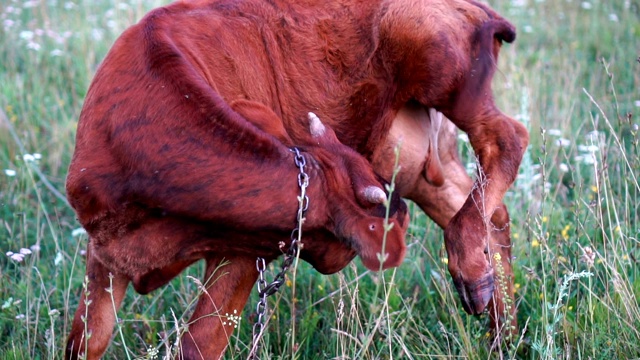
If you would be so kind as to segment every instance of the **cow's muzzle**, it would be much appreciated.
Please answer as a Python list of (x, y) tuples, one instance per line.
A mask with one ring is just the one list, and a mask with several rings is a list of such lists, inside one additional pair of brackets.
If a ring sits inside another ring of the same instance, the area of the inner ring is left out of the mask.
[(482, 313), (492, 297), (494, 289), (494, 278), (493, 270), (491, 270), (478, 280), (474, 282), (467, 282), (459, 275), (453, 279), (464, 309), (468, 314), (478, 315)]

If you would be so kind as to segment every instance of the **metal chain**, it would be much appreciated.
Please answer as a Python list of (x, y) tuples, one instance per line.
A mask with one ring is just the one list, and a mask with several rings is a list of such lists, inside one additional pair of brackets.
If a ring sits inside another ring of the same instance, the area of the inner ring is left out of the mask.
[(258, 257), (256, 261), (256, 268), (259, 274), (259, 278), (257, 282), (257, 288), (260, 299), (256, 307), (257, 320), (253, 327), (253, 334), (251, 350), (249, 355), (248, 360), (257, 360), (260, 346), (260, 342), (265, 326), (265, 315), (267, 311), (267, 298), (277, 292), (285, 281), (285, 273), (297, 258), (301, 242), (302, 230), (302, 226), (304, 222), (304, 216), (309, 206), (309, 199), (305, 192), (309, 184), (309, 176), (305, 171), (306, 159), (295, 146), (291, 151), (295, 152), (294, 160), (295, 164), (299, 169), (298, 180), (298, 184), (300, 188), (300, 195), (298, 198), (297, 226), (293, 230), (290, 237), (291, 241), (289, 248), (285, 255), (280, 271), (275, 277), (273, 281), (267, 284), (264, 275), (266, 268), (266, 264), (264, 258)]

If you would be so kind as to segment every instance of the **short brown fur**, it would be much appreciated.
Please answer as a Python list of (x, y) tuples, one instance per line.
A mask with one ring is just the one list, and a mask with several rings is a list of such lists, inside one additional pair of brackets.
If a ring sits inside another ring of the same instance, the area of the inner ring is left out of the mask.
[[(392, 145), (387, 140), (400, 111), (409, 104), (438, 110), (468, 135), (487, 181), (473, 186), (459, 168), (454, 141), (429, 152), (424, 160), (430, 164), (422, 180), (399, 184), (403, 195), (413, 199), (444, 228), (450, 270), (466, 310), (474, 314), (483, 310), (493, 293), (493, 268), (487, 250), (509, 252), (508, 215), (501, 199), (514, 179), (529, 137), (523, 126), (500, 112), (494, 105), (490, 86), (501, 41), (513, 41), (516, 32), (509, 23), (487, 7), (471, 1), (419, 0), (385, 1), (344, 0), (334, 1), (222, 1), (183, 1), (153, 11), (119, 38), (99, 69), (90, 88), (78, 126), (77, 143), (67, 182), (67, 194), (90, 238), (87, 267), (92, 306), (86, 326), (92, 333), (88, 349), (84, 349), (84, 301), (80, 301), (68, 343), (68, 359), (86, 351), (89, 359), (99, 358), (108, 344), (114, 320), (109, 300), (103, 291), (112, 272), (116, 306), (120, 302), (129, 281), (143, 294), (162, 285), (197, 259), (206, 258), (208, 276), (224, 259), (229, 260), (229, 275), (216, 280), (212, 300), (200, 299), (194, 316), (242, 308), (256, 277), (253, 267), (256, 255), (272, 260), (280, 253), (276, 243), (288, 236), (295, 213), (297, 191), (296, 172), (288, 146), (301, 145), (311, 160), (312, 187), (303, 257), (324, 273), (339, 271), (358, 252), (363, 258), (374, 259), (378, 235), (367, 233), (367, 225), (381, 222), (377, 209), (362, 202), (361, 187), (380, 184), (368, 163), (341, 144), (349, 146), (373, 162), (376, 172), (389, 173), (389, 161), (375, 161), (381, 147)], [(192, 325), (182, 344), (182, 358), (218, 358), (225, 349), (230, 328), (210, 315)], [(330, 130), (326, 142), (313, 144), (305, 118), (308, 111), (314, 111)], [(398, 265), (405, 249), (396, 240), (390, 253), (396, 257), (382, 266)], [(401, 240), (406, 217), (401, 208), (394, 217)], [(498, 314), (504, 306), (500, 296), (492, 304)], [(441, 164), (432, 163), (437, 152)]]

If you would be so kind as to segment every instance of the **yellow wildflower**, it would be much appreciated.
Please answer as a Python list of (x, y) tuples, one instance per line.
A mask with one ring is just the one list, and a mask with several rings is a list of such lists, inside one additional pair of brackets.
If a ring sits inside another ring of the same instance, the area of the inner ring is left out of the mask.
[(533, 248), (534, 247), (538, 247), (540, 245), (538, 240), (536, 239), (534, 239), (531, 244)]

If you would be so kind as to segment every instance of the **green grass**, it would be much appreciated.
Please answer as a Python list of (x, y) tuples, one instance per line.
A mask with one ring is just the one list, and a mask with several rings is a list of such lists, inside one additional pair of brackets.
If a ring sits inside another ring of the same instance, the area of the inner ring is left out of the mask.
[[(486, 335), (487, 316), (471, 317), (463, 313), (446, 269), (442, 232), (418, 210), (413, 210), (407, 259), (403, 266), (380, 275), (364, 271), (358, 260), (338, 274), (324, 277), (303, 263), (297, 268), (295, 295), (287, 285), (269, 303), (274, 311), (262, 351), (276, 359), (299, 359), (544, 358), (607, 359), (640, 357), (640, 265), (640, 156), (638, 126), (640, 122), (640, 11), (638, 1), (498, 0), (491, 4), (519, 27), (518, 41), (503, 48), (494, 86), (499, 107), (525, 123), (533, 136), (517, 181), (505, 198), (512, 216), (518, 315), (522, 332), (516, 348), (505, 346), (503, 352), (491, 352)], [(15, 130), (17, 142), (0, 120), (0, 249), (2, 253), (39, 246), (20, 263), (0, 254), (0, 359), (61, 359), (71, 319), (82, 289), (86, 235), (73, 233), (79, 226), (70, 208), (54, 191), (63, 193), (65, 173), (72, 153), (76, 123), (84, 96), (95, 69), (118, 34), (159, 2), (91, 1), (0, 1), (0, 106)], [(175, 329), (188, 320), (188, 309), (198, 295), (198, 284), (187, 275), (200, 279), (203, 269), (200, 263), (160, 290), (143, 297), (130, 289), (120, 313), (122, 336), (115, 337), (105, 358), (126, 358), (125, 347), (136, 357), (152, 358), (156, 349), (162, 358), (176, 340)], [(253, 293), (225, 358), (246, 359), (257, 300)], [(468, 145), (461, 141), (462, 154), (469, 155)], [(270, 267), (269, 278), (276, 272), (278, 263)], [(295, 335), (290, 331), (295, 317)]]

